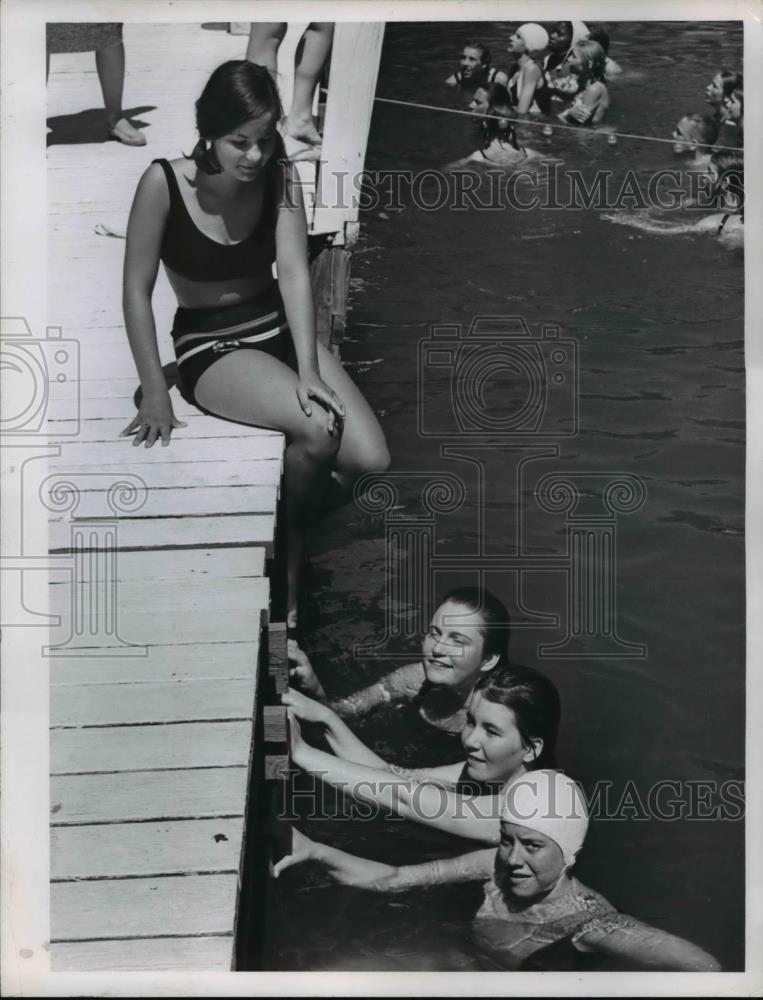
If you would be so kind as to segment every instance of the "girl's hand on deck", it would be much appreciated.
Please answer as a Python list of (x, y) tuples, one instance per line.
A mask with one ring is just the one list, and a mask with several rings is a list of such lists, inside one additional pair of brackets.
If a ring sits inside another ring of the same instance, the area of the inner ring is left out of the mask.
[(289, 868), (311, 860), (318, 860), (320, 845), (311, 840), (295, 828), (292, 827), (292, 853), (280, 859), (273, 868), (273, 877), (278, 878), (281, 872)]
[(145, 442), (145, 446), (150, 449), (160, 436), (164, 447), (170, 443), (171, 429), (187, 426), (185, 422), (179, 421), (175, 416), (173, 411), (169, 393), (165, 392), (162, 396), (154, 397), (145, 396), (135, 417), (119, 435), (136, 434), (132, 445), (137, 446)]
[(345, 417), (345, 410), (344, 405), (338, 396), (323, 380), (317, 372), (313, 372), (300, 377), (297, 387), (297, 394), (301, 408), (307, 417), (312, 413), (311, 399), (317, 401), (328, 413), (327, 429), (329, 434), (333, 434), (338, 421), (343, 421)]
[(299, 686), (303, 692), (316, 699), (325, 699), (325, 692), (316, 674), (306, 653), (293, 641), (288, 641), (287, 646), (289, 665), (289, 681)]

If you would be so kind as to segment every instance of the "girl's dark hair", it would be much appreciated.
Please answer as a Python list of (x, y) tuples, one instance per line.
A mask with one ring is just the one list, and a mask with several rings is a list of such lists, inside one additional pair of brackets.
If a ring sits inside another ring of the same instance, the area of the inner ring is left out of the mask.
[(250, 120), (264, 116), (272, 116), (275, 125), (283, 115), (282, 107), (275, 82), (267, 69), (246, 60), (229, 60), (214, 70), (196, 103), (196, 123), (200, 138), (190, 156), (201, 171), (212, 174), (221, 171), (211, 141), (229, 133)]
[(533, 763), (531, 768), (554, 768), (556, 764), (556, 747), (561, 711), (561, 706), (558, 691), (550, 679), (535, 669), (523, 665), (499, 665), (482, 675), (473, 689), (474, 693), (478, 692), (488, 701), (505, 706), (513, 712), (516, 725), (524, 745), (530, 748), (534, 739), (543, 739), (543, 749)]
[(723, 96), (726, 97), (730, 95), (734, 89), (743, 89), (743, 78), (742, 74), (737, 72), (726, 69), (722, 69), (718, 75), (720, 75), (722, 83)]
[(711, 147), (718, 137), (720, 127), (720, 123), (717, 116), (695, 112), (685, 116), (686, 120), (692, 123), (694, 135), (699, 146)]
[(718, 173), (718, 178), (711, 192), (711, 197), (719, 202), (725, 190), (739, 200), (740, 213), (743, 214), (745, 200), (744, 183), (744, 163), (742, 151), (733, 150), (719, 150), (712, 154), (710, 162), (715, 166)]
[(605, 55), (607, 55), (610, 47), (610, 37), (607, 31), (602, 28), (598, 28), (589, 32), (588, 39), (594, 41), (598, 42), (604, 51)]
[(510, 615), (505, 605), (486, 588), (466, 586), (452, 589), (443, 597), (438, 606), (449, 601), (463, 606), (473, 613), (480, 613), (484, 624), (479, 630), (483, 638), (484, 659), (497, 654), (501, 658), (495, 669), (508, 658), (508, 646), (510, 635)]

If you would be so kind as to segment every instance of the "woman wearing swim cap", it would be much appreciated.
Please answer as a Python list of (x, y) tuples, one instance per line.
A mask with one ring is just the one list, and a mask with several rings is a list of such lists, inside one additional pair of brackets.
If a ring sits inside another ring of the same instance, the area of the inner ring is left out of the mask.
[(551, 96), (543, 71), (538, 61), (550, 41), (548, 34), (541, 25), (534, 23), (527, 23), (520, 26), (510, 38), (508, 51), (517, 58), (517, 69), (509, 82), (508, 89), (514, 109), (519, 113), (549, 114), (551, 109)]
[[(555, 747), (560, 714), (559, 695), (551, 681), (535, 669), (518, 666), (496, 666), (479, 679), (467, 702), (465, 723), (461, 734), (462, 754), (460, 762), (437, 767), (407, 770), (388, 763), (366, 746), (329, 707), (290, 690), (282, 698), (292, 722), (292, 763), (356, 799), (395, 812), (401, 817), (467, 838), (497, 845), (500, 836), (499, 823), (502, 792), (509, 783), (533, 768), (554, 766)], [(299, 722), (319, 724), (333, 754), (316, 749), (302, 739)]]
[(597, 968), (662, 971), (720, 971), (715, 959), (696, 945), (618, 912), (604, 897), (580, 883), (570, 872), (587, 834), (588, 818), (584, 797), (574, 781), (559, 771), (537, 770), (522, 775), (506, 788), (500, 824), (500, 843), (497, 852), (490, 849), (412, 866), (392, 866), (360, 858), (312, 841), (296, 831), (292, 853), (273, 867), (276, 878), (287, 868), (307, 860), (322, 862), (337, 882), (381, 892), (398, 892), (417, 887), (456, 882), (485, 880), (484, 899), (472, 923), (473, 939), (482, 968), (514, 970), (538, 969), (546, 971)]

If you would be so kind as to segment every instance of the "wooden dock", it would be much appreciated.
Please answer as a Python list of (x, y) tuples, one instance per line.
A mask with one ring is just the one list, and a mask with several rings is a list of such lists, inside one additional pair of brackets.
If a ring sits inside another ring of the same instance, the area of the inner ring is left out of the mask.
[[(125, 25), (127, 67), (124, 106), (129, 117), (146, 122), (147, 148), (131, 148), (102, 140), (97, 130), (102, 102), (92, 53), (52, 56), (48, 88), (49, 326), (60, 331), (62, 380), (51, 379), (48, 432), (59, 453), (40, 469), (39, 496), (50, 512), (49, 551), (58, 568), (51, 575), (51, 612), (61, 617), (50, 636), (51, 884), (51, 965), (58, 970), (226, 970), (235, 967), (236, 930), (251, 786), (265, 763), (256, 759), (257, 728), (266, 725), (259, 742), (284, 738), (283, 710), (274, 703), (285, 678), (285, 630), (270, 623), (267, 560), (273, 553), (283, 450), (282, 434), (203, 416), (172, 390), (174, 413), (188, 425), (173, 432), (171, 446), (145, 449), (118, 435), (135, 413), (133, 396), (138, 384), (120, 313), (124, 240), (96, 233), (96, 227), (122, 232), (137, 181), (151, 159), (176, 156), (194, 146), (193, 104), (211, 70), (226, 59), (243, 57), (247, 38), (188, 24)], [(318, 312), (325, 340), (342, 332), (347, 270), (346, 248), (354, 240), (357, 210), (316, 218), (313, 192), (323, 182), (314, 163), (300, 164), (312, 233), (329, 237), (315, 271), (319, 278)], [(348, 146), (329, 91), (330, 159), (357, 160), (360, 134), (364, 153), (376, 69), (366, 64), (367, 107), (351, 121), (353, 153), (337, 153)], [(162, 363), (174, 361), (169, 331), (176, 301), (162, 273), (153, 298)], [(361, 38), (367, 59), (380, 51), (381, 25), (345, 25), (336, 31), (335, 51), (348, 54)], [(281, 52), (290, 62), (296, 42), (291, 28)], [(341, 283), (341, 294), (325, 293), (326, 274)]]

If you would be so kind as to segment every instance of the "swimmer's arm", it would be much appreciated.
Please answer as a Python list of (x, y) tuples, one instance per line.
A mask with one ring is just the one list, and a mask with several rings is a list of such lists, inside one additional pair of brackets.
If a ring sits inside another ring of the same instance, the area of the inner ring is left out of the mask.
[(604, 955), (648, 971), (718, 972), (721, 968), (717, 960), (697, 946), (681, 938), (642, 923), (632, 918), (616, 918), (609, 927), (606, 918), (596, 922), (593, 928), (581, 932), (573, 937), (573, 943), (579, 951)]
[(302, 740), (297, 727), (292, 726), (292, 759), (293, 763), (356, 799), (396, 813), (401, 817), (463, 837), (497, 845), (500, 839), (497, 796), (466, 797), (429, 780), (419, 781), (398, 778), (386, 769), (368, 767), (343, 760), (308, 745)]
[(498, 69), (493, 79), (493, 83), (508, 87), (509, 78), (507, 73)]
[(290, 688), (281, 697), (282, 704), (286, 706), (292, 720), (292, 743), (302, 744), (302, 739), (298, 720), (320, 725), (323, 729), (323, 733), (333, 752), (342, 760), (375, 768), (387, 768), (386, 762), (376, 754), (359, 739), (329, 706), (308, 697), (303, 693)]
[(287, 161), (281, 174), (283, 181), (277, 188), (278, 212), (276, 227), (276, 262), (278, 281), (295, 349), (300, 376), (318, 372), (318, 365), (313, 301), (308, 262), (307, 225), (299, 177), (293, 164)]
[(455, 74), (451, 74), (445, 81), (445, 85), (453, 87), (458, 85), (458, 81)]
[(324, 865), (333, 879), (339, 883), (378, 892), (401, 892), (417, 887), (472, 881), (485, 881), (491, 876), (496, 852), (493, 848), (473, 852), (451, 859), (438, 859), (419, 865), (393, 866), (355, 856), (330, 846), (312, 841), (295, 830), (292, 854), (282, 859), (274, 867), (274, 874), (277, 878), (284, 869), (312, 859)]
[(123, 310), (127, 335), (143, 390), (144, 396), (165, 396), (168, 392), (158, 350), (155, 323), (151, 302), (160, 260), (160, 250), (169, 207), (169, 196), (163, 172), (159, 164), (151, 164), (140, 179), (133, 202), (127, 227), (123, 277)]
[(347, 697), (330, 702), (330, 707), (341, 716), (347, 718), (365, 714), (379, 705), (395, 701), (409, 699), (414, 696), (425, 680), (423, 665), (419, 663), (412, 663), (399, 668), (373, 684)]
[(533, 103), (537, 86), (542, 77), (541, 69), (535, 64), (530, 64), (526, 69), (522, 78), (522, 88), (518, 95), (516, 111), (520, 114), (528, 113)]
[(593, 125), (600, 124), (606, 115), (609, 105), (609, 98), (607, 89), (604, 84), (596, 84), (599, 89), (599, 95), (596, 103), (596, 107), (591, 120)]

